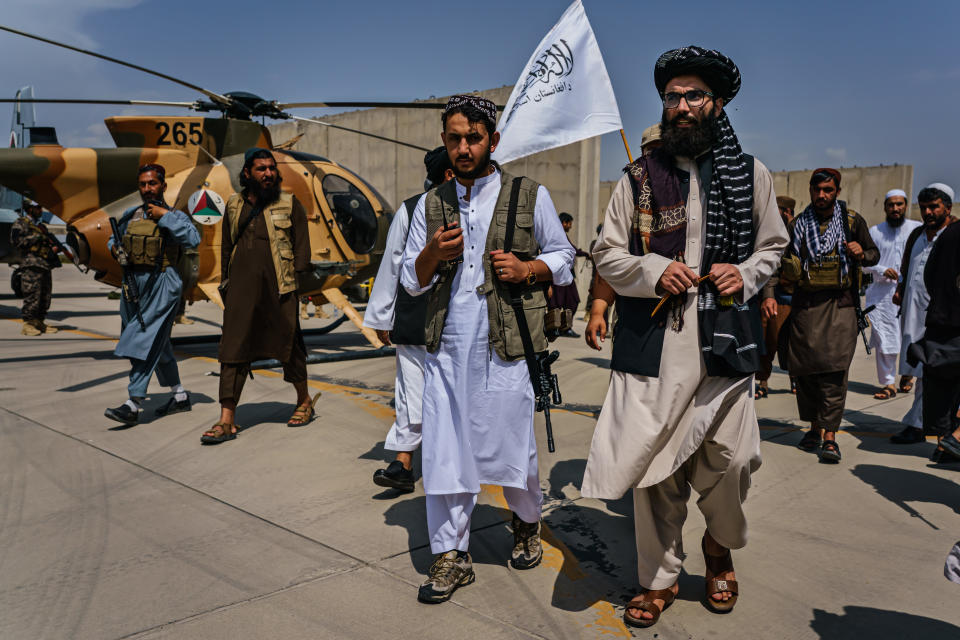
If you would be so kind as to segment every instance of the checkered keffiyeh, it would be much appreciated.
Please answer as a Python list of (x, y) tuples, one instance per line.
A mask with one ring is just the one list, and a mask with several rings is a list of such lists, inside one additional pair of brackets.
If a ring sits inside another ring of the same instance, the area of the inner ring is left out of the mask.
[(805, 245), (808, 250), (808, 256), (803, 263), (803, 270), (808, 272), (811, 261), (821, 266), (823, 257), (836, 250), (841, 268), (841, 277), (846, 276), (849, 268), (847, 254), (845, 250), (845, 222), (839, 199), (837, 200), (830, 220), (824, 233), (820, 235), (818, 218), (812, 204), (807, 206), (796, 221), (793, 242), (793, 253), (801, 257), (800, 248)]

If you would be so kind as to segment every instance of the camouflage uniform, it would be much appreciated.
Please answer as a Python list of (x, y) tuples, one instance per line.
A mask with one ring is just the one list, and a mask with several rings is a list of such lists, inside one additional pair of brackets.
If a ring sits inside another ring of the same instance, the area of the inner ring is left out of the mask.
[(21, 255), (21, 281), (23, 296), (22, 317), (25, 323), (31, 324), (42, 330), (44, 320), (51, 303), (52, 293), (51, 261), (57, 258), (50, 241), (45, 234), (46, 229), (42, 223), (35, 223), (27, 216), (21, 216), (13, 223), (11, 231), (11, 244), (18, 249)]

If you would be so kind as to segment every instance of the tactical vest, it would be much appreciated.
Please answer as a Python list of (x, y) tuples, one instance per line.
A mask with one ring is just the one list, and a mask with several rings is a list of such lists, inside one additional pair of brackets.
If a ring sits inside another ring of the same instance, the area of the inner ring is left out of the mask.
[[(823, 256), (819, 265), (811, 259), (808, 270), (801, 269), (801, 275), (797, 285), (800, 290), (806, 292), (813, 292), (829, 290), (845, 290), (850, 288), (853, 282), (850, 278), (855, 278), (858, 285), (860, 280), (860, 269), (859, 264), (852, 260), (848, 260), (848, 273), (841, 278), (839, 258), (836, 248), (830, 254)], [(841, 201), (841, 209), (847, 224), (847, 237), (851, 236), (854, 227), (856, 212), (847, 209), (845, 203)], [(822, 229), (829, 221), (818, 226)], [(845, 236), (844, 242), (848, 241)]]
[(167, 243), (161, 229), (155, 220), (149, 218), (137, 217), (128, 221), (122, 239), (122, 245), (128, 256), (131, 264), (135, 267), (164, 270), (172, 264), (176, 264), (179, 259), (179, 246), (175, 243)]
[[(514, 177), (502, 172), (500, 190), (487, 236), (483, 260), (484, 283), (476, 290), (487, 297), (489, 328), (489, 344), (502, 360), (512, 361), (525, 357), (518, 326), (510, 301), (510, 292), (507, 284), (495, 277), (492, 271), (490, 252), (504, 247), (510, 196), (510, 184)], [(427, 350), (434, 354), (439, 348), (452, 290), (453, 281), (458, 265), (443, 261), (438, 268), (438, 280), (427, 295), (425, 339)], [(521, 178), (512, 251), (521, 261), (534, 260), (541, 251), (534, 234), (534, 213), (539, 184), (527, 178)], [(455, 180), (451, 180), (429, 191), (425, 197), (426, 238), (430, 238), (446, 221), (460, 223), (460, 214)], [(547, 350), (548, 343), (544, 330), (544, 315), (547, 304), (544, 284), (522, 285), (523, 308), (535, 352)]]
[[(263, 209), (260, 215), (264, 216), (273, 261), (278, 281), (278, 290), (280, 295), (295, 291), (297, 287), (296, 274), (294, 266), (293, 236), (291, 219), (293, 199), (292, 194), (281, 192), (278, 200)], [(245, 201), (240, 193), (234, 193), (228, 200), (226, 207), (226, 222), (229, 226), (231, 237), (236, 247), (240, 240), (237, 236), (240, 215)], [(223, 265), (223, 269), (229, 269), (229, 265)]]
[[(412, 296), (398, 282), (395, 307), (395, 318), (391, 335), (391, 341), (395, 344), (421, 346), (425, 344), (425, 329), (428, 295)], [(419, 194), (404, 201), (404, 205), (408, 219), (407, 235), (409, 235), (410, 226), (417, 203), (423, 194)]]
[(29, 215), (23, 216), (25, 220), (29, 231), (38, 237), (38, 241), (27, 247), (26, 251), (44, 260), (49, 262), (54, 253), (50, 242), (46, 236), (47, 232), (42, 223), (35, 223), (30, 219)]

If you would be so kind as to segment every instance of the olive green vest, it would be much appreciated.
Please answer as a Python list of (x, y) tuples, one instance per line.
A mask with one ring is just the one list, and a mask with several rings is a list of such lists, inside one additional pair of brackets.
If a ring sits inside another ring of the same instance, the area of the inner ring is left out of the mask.
[[(794, 268), (797, 279), (797, 286), (801, 291), (812, 292), (827, 290), (845, 290), (851, 287), (853, 277), (859, 284), (860, 278), (860, 265), (851, 260), (847, 263), (849, 267), (847, 275), (841, 277), (839, 257), (836, 248), (828, 254), (823, 256), (820, 264), (811, 261), (807, 270), (802, 269), (802, 264), (799, 256)], [(846, 222), (850, 231), (854, 228), (856, 212), (848, 208)], [(829, 223), (829, 219), (819, 224), (820, 233), (824, 232)]]
[[(297, 286), (294, 258), (291, 215), (293, 200), (292, 194), (281, 192), (278, 200), (264, 209), (261, 214), (264, 218), (278, 283), (279, 295), (295, 291)], [(240, 239), (236, 237), (239, 227), (239, 220), (244, 202), (241, 193), (234, 193), (228, 200), (226, 207), (227, 224), (234, 242), (234, 252)], [(222, 268), (228, 270), (230, 265), (224, 265)]]
[(137, 216), (128, 222), (121, 241), (124, 249), (128, 256), (131, 264), (135, 266), (165, 269), (179, 260), (179, 245), (175, 243), (166, 243), (159, 226), (155, 220)]
[[(501, 188), (487, 236), (483, 261), (484, 281), (477, 292), (487, 296), (489, 328), (489, 344), (502, 360), (513, 361), (524, 357), (523, 347), (507, 284), (496, 278), (492, 271), (490, 252), (504, 247), (511, 186), (514, 177), (502, 172)], [(442, 262), (438, 269), (438, 280), (428, 293), (425, 339), (427, 350), (434, 354), (439, 348), (452, 290), (454, 276), (459, 265)], [(527, 178), (521, 179), (512, 251), (521, 261), (533, 260), (541, 252), (534, 234), (534, 212), (539, 184)], [(429, 191), (425, 199), (426, 238), (430, 238), (444, 223), (444, 215), (449, 223), (460, 222), (459, 206), (455, 181), (451, 180)], [(544, 330), (544, 317), (547, 304), (543, 282), (531, 286), (521, 285), (524, 310), (535, 352), (546, 351), (548, 344)]]

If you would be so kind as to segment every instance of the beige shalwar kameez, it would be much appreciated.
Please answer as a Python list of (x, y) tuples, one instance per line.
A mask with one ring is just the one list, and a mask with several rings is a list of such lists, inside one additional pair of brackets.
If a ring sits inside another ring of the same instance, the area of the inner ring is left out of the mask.
[[(742, 509), (752, 472), (760, 466), (759, 433), (753, 398), (753, 376), (738, 378), (707, 376), (698, 333), (697, 288), (689, 290), (680, 332), (666, 328), (658, 378), (614, 371), (593, 439), (581, 492), (585, 497), (616, 499), (633, 488), (640, 585), (655, 590), (671, 586), (679, 575), (682, 558), (681, 533), (691, 486), (700, 496), (698, 503), (713, 539), (728, 548), (742, 548), (746, 543), (746, 522)], [(613, 192), (593, 255), (599, 274), (622, 296), (658, 298), (655, 288), (670, 259), (656, 254), (637, 256), (629, 254), (628, 240), (634, 205), (629, 175), (623, 176)], [(777, 268), (789, 236), (778, 211), (771, 175), (761, 162), (755, 161), (753, 218), (755, 237), (753, 254), (738, 266), (743, 280), (743, 301), (757, 294)], [(694, 161), (677, 157), (677, 166), (691, 174), (687, 210), (686, 264), (700, 273), (709, 184), (703, 184)]]

